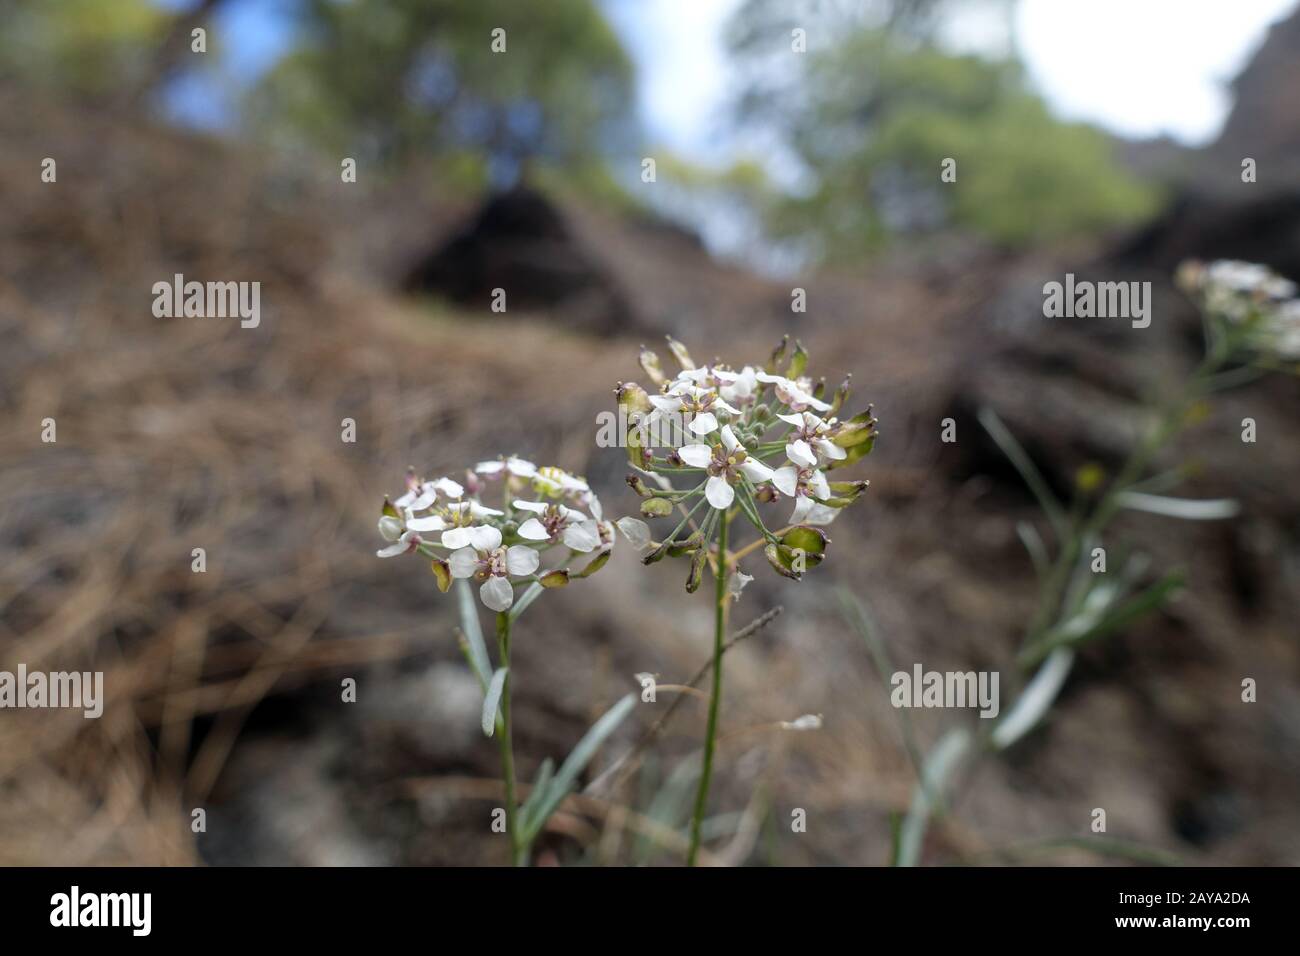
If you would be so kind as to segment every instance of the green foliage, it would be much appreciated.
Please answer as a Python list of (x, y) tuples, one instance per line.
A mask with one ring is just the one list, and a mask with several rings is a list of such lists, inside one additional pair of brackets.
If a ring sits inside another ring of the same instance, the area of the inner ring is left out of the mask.
[[(808, 187), (768, 203), (764, 215), (774, 235), (785, 238), (812, 237), (826, 258), (849, 259), (875, 250), (900, 236), (954, 226), (1008, 247), (1020, 247), (1139, 221), (1153, 212), (1158, 199), (1152, 190), (1121, 170), (1111, 155), (1111, 140), (1096, 128), (1057, 121), (1027, 85), (1017, 64), (946, 52), (930, 41), (864, 27), (835, 34), (833, 41), (794, 59), (798, 65), (783, 87), (764, 78), (763, 95), (744, 99), (741, 113), (761, 126), (775, 129), (807, 175)], [(956, 183), (941, 181), (942, 163), (948, 157), (956, 159)]]
[[(485, 157), (490, 162), (522, 162), (538, 156), (559, 164), (578, 160), (617, 134), (630, 110), (633, 70), (618, 40), (591, 0), (550, 0), (543, 4), (523, 4), (506, 0), (309, 0), (306, 5), (303, 43), (267, 76), (252, 97), (255, 121), (277, 133), (321, 147), (398, 163), (419, 155), (460, 151)], [(505, 52), (493, 52), (493, 30), (504, 29)]]
[(145, 0), (114, 0), (113, 4), (97, 0), (11, 0), (0, 5), (0, 76), (34, 87), (56, 88), (79, 95), (100, 95), (117, 89), (136, 78), (147, 65), (147, 53), (159, 43), (170, 20), (168, 14)]

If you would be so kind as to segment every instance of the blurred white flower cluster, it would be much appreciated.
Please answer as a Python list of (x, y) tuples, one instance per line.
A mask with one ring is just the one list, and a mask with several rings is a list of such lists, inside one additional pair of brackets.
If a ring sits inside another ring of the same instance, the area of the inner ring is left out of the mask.
[[(764, 366), (696, 365), (684, 345), (669, 338), (669, 347), (681, 369), (674, 377), (667, 377), (656, 354), (642, 349), (640, 364), (656, 391), (650, 392), (635, 383), (620, 383), (615, 392), (628, 421), (638, 426), (629, 430), (628, 454), (637, 474), (629, 475), (628, 484), (643, 497), (642, 514), (647, 517), (684, 516), (677, 529), (660, 542), (647, 542), (646, 564), (666, 556), (692, 556), (688, 590), (694, 590), (718, 525), (718, 513), (738, 509), (764, 537), (767, 560), (780, 574), (795, 578), (822, 559), (828, 539), (818, 527), (828, 525), (866, 489), (867, 481), (831, 482), (826, 472), (852, 464), (872, 450), (876, 433), (871, 408), (846, 420), (837, 417), (850, 392), (848, 379), (829, 397), (824, 380), (814, 381), (807, 373), (808, 354), (798, 342), (788, 356), (789, 340), (784, 338)], [(760, 510), (786, 498), (791, 506), (783, 526), (771, 531)], [(678, 434), (684, 439), (674, 447), (656, 448), (644, 444), (650, 435)], [(678, 537), (705, 503), (709, 509), (687, 537)], [(683, 428), (676, 431), (654, 427), (672, 415)], [(674, 480), (692, 485), (676, 488)]]
[(1264, 265), (1231, 260), (1219, 260), (1206, 264), (1195, 261), (1183, 262), (1178, 271), (1177, 280), (1179, 287), (1197, 300), (1207, 313), (1243, 330), (1246, 344), (1255, 350), (1273, 354), (1285, 359), (1300, 359), (1300, 300), (1296, 283), (1277, 274)]
[[(377, 528), (388, 545), (376, 553), (382, 558), (417, 552), (430, 559), (440, 590), (447, 591), (454, 579), (472, 579), (480, 584), (479, 594), (486, 607), (502, 613), (514, 603), (514, 584), (533, 581), (545, 587), (563, 587), (573, 578), (588, 577), (605, 564), (615, 544), (615, 523), (604, 520), (600, 502), (585, 480), (556, 467), (539, 467), (521, 458), (512, 456), (479, 463), (465, 473), (464, 484), (446, 477), (424, 480), (413, 469), (408, 472), (406, 492), (395, 500), (385, 500)], [(637, 545), (648, 538), (648, 528), (639, 519), (622, 519), (618, 523)], [(543, 553), (563, 554), (561, 562), (548, 570), (542, 570)], [(587, 557), (585, 567), (574, 573), (562, 564), (579, 556)], [(491, 507), (483, 502), (487, 498), (501, 507)]]

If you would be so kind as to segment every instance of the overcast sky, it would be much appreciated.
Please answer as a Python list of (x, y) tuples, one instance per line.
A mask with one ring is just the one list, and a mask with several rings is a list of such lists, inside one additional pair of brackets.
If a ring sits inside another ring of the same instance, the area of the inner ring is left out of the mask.
[[(1021, 0), (1015, 23), (1017, 41), (1032, 78), (1059, 116), (1090, 121), (1127, 136), (1144, 137), (1168, 134), (1190, 145), (1204, 144), (1216, 135), (1230, 106), (1226, 85), (1255, 50), (1270, 24), (1293, 8), (1297, 0)], [(728, 94), (728, 71), (721, 43), (721, 27), (741, 0), (601, 0), (601, 5), (636, 60), (640, 73), (640, 105), (653, 139), (697, 161), (726, 161), (732, 149), (720, 120)], [(980, 23), (961, 23), (955, 33), (980, 34)]]

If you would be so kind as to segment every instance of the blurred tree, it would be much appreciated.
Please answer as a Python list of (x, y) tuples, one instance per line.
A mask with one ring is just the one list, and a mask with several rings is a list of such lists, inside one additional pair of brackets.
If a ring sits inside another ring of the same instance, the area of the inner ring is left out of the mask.
[(628, 132), (632, 112), (633, 70), (622, 46), (591, 0), (549, 0), (540, 4), (505, 0), (303, 0), (303, 43), (266, 76), (252, 98), (254, 121), (282, 136), (396, 166), (435, 153), (470, 179), (478, 166), (498, 183), (511, 181), (532, 158), (566, 166), (582, 163)]
[(153, 67), (149, 54), (159, 46), (174, 18), (145, 0), (114, 0), (113, 4), (97, 0), (6, 0), (0, 3), (0, 76), (5, 82), (28, 87), (56, 89), (76, 96), (99, 98), (118, 95), (123, 88), (143, 84)]
[[(1156, 193), (1123, 171), (1111, 156), (1112, 141), (1096, 128), (1057, 121), (1028, 86), (1017, 61), (949, 53), (940, 37), (955, 7), (943, 0), (900, 0), (845, 4), (829, 0), (801, 5), (768, 0), (746, 0), (731, 27), (729, 42), (747, 76), (738, 111), (742, 121), (775, 136), (798, 170), (796, 186), (765, 201), (764, 218), (775, 237), (809, 239), (824, 259), (852, 258), (877, 249), (896, 238), (955, 227), (1007, 246), (1020, 246), (1142, 220), (1155, 209)], [(808, 53), (791, 57), (791, 29), (807, 31)], [(955, 159), (956, 182), (941, 180), (944, 159)], [(985, 5), (990, 14), (1005, 16), (1011, 5), (1000, 0)], [(1007, 19), (1006, 51), (1015, 48)]]

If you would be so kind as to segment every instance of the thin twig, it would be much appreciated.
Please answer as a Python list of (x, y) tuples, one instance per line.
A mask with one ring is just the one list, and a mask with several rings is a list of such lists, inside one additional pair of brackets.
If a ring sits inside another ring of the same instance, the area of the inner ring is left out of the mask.
[[(683, 694), (675, 699), (665, 712), (628, 751), (586, 786), (582, 792), (586, 795), (597, 796), (603, 793), (612, 793), (622, 786), (639, 765), (638, 755), (659, 735), (682, 703), (689, 695)], [(783, 606), (778, 605), (730, 636), (721, 649), (724, 654), (734, 646), (752, 636), (775, 620), (784, 611)], [(694, 689), (712, 670), (711, 656), (685, 686)]]

